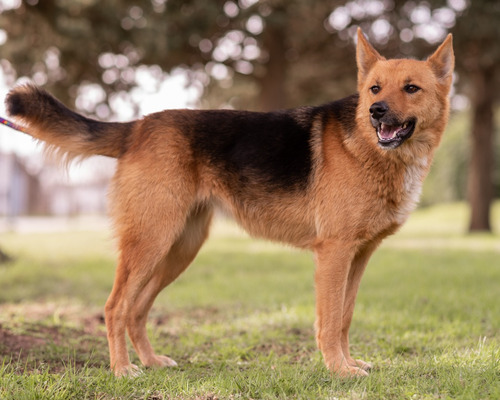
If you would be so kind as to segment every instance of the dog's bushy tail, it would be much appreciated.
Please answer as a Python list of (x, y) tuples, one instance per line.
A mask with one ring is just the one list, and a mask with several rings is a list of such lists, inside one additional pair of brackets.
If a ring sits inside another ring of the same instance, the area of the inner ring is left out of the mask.
[(134, 122), (122, 123), (114, 123), (100, 122), (83, 116), (69, 109), (46, 91), (31, 84), (26, 84), (15, 88), (9, 92), (5, 101), (8, 114), (23, 126), (23, 130), (35, 138), (44, 142), (48, 150), (68, 162), (75, 158), (83, 158), (93, 155), (100, 155), (117, 158), (121, 156), (127, 149), (128, 138), (134, 126)]

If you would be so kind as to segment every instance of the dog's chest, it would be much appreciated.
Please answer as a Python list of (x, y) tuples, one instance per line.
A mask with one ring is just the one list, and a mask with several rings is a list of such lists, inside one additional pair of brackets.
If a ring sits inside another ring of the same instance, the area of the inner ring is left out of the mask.
[(401, 200), (397, 206), (396, 215), (396, 222), (399, 224), (403, 224), (406, 220), (411, 212), (415, 209), (420, 198), (424, 179), (428, 169), (428, 158), (423, 158), (416, 163), (406, 167), (403, 178), (403, 191), (401, 195)]

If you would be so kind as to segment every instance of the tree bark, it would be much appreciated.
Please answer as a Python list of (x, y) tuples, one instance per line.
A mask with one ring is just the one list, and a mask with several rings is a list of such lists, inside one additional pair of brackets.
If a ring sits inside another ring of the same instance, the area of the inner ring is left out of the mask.
[[(260, 88), (258, 108), (262, 111), (270, 111), (284, 108), (287, 106), (287, 102), (285, 86), (287, 69), (286, 49), (286, 27), (284, 22), (281, 18), (268, 25), (263, 33), (263, 47), (268, 53), (269, 61), (265, 64), (266, 69), (264, 74), (258, 81)], [(274, 13), (285, 12), (280, 10)]]
[(469, 228), (469, 232), (480, 231), (491, 232), (490, 211), (493, 198), (493, 176), (494, 154), (493, 144), (494, 118), (493, 108), (494, 104), (494, 68), (477, 68), (470, 75), (475, 92), (472, 102), (472, 145), (468, 181), (468, 197), (471, 211)]

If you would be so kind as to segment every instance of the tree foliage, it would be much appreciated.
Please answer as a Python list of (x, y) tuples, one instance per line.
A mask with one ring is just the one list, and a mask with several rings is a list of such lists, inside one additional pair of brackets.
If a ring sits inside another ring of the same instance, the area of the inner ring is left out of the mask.
[[(343, 85), (325, 90), (326, 75), (329, 83), (342, 76), (349, 76), (348, 82), (353, 82), (353, 61), (339, 64), (332, 61), (347, 54), (338, 50), (338, 38), (333, 37), (324, 27), (324, 21), (338, 2), (296, 0), (292, 1), (234, 1), (174, 0), (165, 1), (155, 0), (142, 2), (110, 0), (105, 2), (76, 0), (71, 2), (52, 0), (22, 2), (21, 7), (0, 13), (0, 23), (9, 37), (2, 47), (3, 68), (12, 66), (18, 75), (31, 77), (48, 88), (66, 102), (76, 99), (78, 85), (82, 83), (96, 83), (106, 89), (105, 103), (112, 93), (130, 90), (137, 83), (135, 74), (140, 66), (158, 66), (165, 72), (182, 66), (189, 70), (194, 81), (198, 80), (213, 88), (221, 86), (226, 89), (235, 81), (244, 85), (249, 82), (256, 84), (261, 88), (250, 93), (258, 95), (258, 102), (245, 95), (240, 103), (250, 104), (251, 108), (267, 108), (257, 105), (263, 101), (271, 106), (284, 106), (298, 103), (304, 99), (316, 100), (331, 92), (345, 94), (348, 90)], [(293, 80), (295, 89), (289, 93), (286, 87)], [(292, 62), (295, 68), (293, 73), (288, 70)]]
[[(386, 56), (422, 56), (431, 52), (428, 36), (435, 42), (442, 38), (455, 19), (455, 15), (438, 12), (434, 27), (438, 32), (423, 32), (426, 14), (432, 12), (427, 3), (399, 2), (388, 0), (325, 1), (321, 0), (210, 0), (150, 0), (139, 3), (129, 0), (120, 1), (76, 0), (72, 1), (46, 0), (42, 1), (26, 0), (18, 7), (0, 13), (0, 24), (7, 34), (7, 40), (1, 48), (4, 68), (14, 70), (21, 76), (27, 76), (44, 85), (65, 101), (74, 101), (78, 94), (78, 85), (94, 83), (104, 88), (106, 93), (101, 102), (106, 104), (111, 94), (129, 91), (137, 83), (137, 70), (144, 66), (159, 66), (154, 72), (158, 75), (179, 67), (190, 70), (192, 81), (204, 85), (205, 93), (217, 100), (219, 87), (232, 98), (232, 105), (236, 107), (267, 109), (322, 102), (351, 93), (355, 89), (354, 53), (352, 43), (356, 27), (361, 26)], [(444, 1), (434, 1), (433, 6), (443, 5)]]

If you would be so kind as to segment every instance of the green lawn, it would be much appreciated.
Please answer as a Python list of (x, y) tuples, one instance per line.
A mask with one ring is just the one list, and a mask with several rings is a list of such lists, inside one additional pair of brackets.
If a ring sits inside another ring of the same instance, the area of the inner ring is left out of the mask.
[[(313, 264), (311, 254), (269, 243), (250, 239), (229, 222), (220, 221), (215, 224), (212, 236), (190, 269), (160, 295), (151, 314), (149, 329), (154, 348), (178, 361), (179, 367), (166, 370), (145, 370), (141, 377), (117, 379), (108, 371), (107, 348), (102, 309), (112, 285), (115, 254), (109, 232), (0, 234), (0, 245), (17, 261), (0, 269), (0, 399), (332, 399), (500, 399), (500, 235), (465, 235), (466, 209), (461, 203), (418, 210), (399, 233), (386, 241), (372, 259), (362, 283), (351, 331), (353, 355), (373, 362), (376, 368), (367, 379), (338, 380), (325, 370), (314, 340), (314, 309)], [(494, 216), (496, 232), (500, 232), (500, 204), (496, 204)]]

